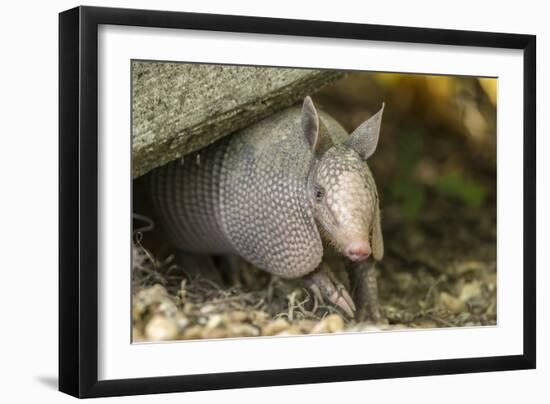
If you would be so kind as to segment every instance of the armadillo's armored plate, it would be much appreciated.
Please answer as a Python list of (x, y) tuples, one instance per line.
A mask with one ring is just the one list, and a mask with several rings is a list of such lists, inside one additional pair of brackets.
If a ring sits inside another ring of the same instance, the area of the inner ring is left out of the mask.
[[(154, 170), (152, 177), (152, 195), (158, 212), (175, 245), (186, 251), (210, 254), (235, 254), (240, 255), (259, 268), (284, 277), (299, 277), (314, 270), (322, 260), (323, 248), (307, 193), (307, 177), (312, 158), (312, 153), (301, 129), (301, 112), (299, 108), (290, 108), (195, 153), (186, 157), (184, 161), (176, 161)], [(334, 143), (339, 143), (347, 139), (347, 133), (333, 118), (321, 112), (320, 116), (327, 127)]]
[(306, 191), (308, 171), (312, 156), (309, 146), (301, 132), (300, 117), (300, 110), (296, 108), (279, 114), (237, 133), (230, 143), (226, 152), (221, 173), (221, 188), (220, 199), (222, 221), (227, 235), (236, 251), (255, 266), (283, 277), (298, 277), (314, 270), (321, 261), (323, 253), (322, 242), (314, 220), (312, 208), (308, 200)]

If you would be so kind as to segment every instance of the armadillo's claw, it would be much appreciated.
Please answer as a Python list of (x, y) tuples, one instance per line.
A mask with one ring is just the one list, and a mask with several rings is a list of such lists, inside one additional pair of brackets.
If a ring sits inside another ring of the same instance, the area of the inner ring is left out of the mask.
[(333, 304), (340, 308), (347, 316), (353, 318), (356, 307), (351, 297), (345, 288), (334, 276), (331, 271), (325, 268), (320, 268), (303, 278), (308, 286), (315, 294), (320, 295), (320, 297), (328, 300)]
[(349, 294), (343, 286), (344, 285), (339, 285), (338, 290), (332, 295), (328, 297), (331, 302), (342, 309), (349, 317), (353, 318), (356, 308), (354, 302)]

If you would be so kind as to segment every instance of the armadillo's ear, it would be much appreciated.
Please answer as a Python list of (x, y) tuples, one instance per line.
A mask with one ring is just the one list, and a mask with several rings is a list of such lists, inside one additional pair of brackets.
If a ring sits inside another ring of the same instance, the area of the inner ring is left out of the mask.
[(382, 105), (381, 109), (374, 115), (355, 129), (346, 142), (346, 144), (354, 150), (365, 160), (375, 152), (377, 146), (381, 124), (382, 116), (385, 104)]
[(304, 135), (314, 154), (314, 155), (319, 156), (323, 154), (331, 145), (331, 141), (326, 129), (319, 117), (316, 109), (311, 98), (308, 95), (304, 100), (302, 108), (301, 119), (301, 124)]
[(376, 206), (376, 210), (372, 230), (372, 239), (371, 241), (373, 256), (375, 260), (379, 261), (383, 258), (384, 252), (384, 246), (382, 233), (381, 226), (380, 211), (378, 206)]

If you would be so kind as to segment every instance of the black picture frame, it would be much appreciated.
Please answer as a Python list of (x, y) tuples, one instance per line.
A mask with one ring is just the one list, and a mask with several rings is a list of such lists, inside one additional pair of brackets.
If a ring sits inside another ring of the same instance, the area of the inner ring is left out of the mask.
[[(59, 294), (59, 390), (77, 397), (95, 397), (313, 383), (524, 369), (533, 369), (536, 365), (536, 248), (535, 199), (536, 191), (535, 134), (536, 108), (536, 36), (528, 35), (312, 21), (160, 11), (87, 7), (78, 7), (59, 14)], [(523, 351), (522, 355), (325, 367), (305, 368), (99, 381), (98, 376), (98, 159), (98, 28), (100, 24), (169, 28), (350, 39), (514, 49), (523, 50), (524, 67), (523, 122), (524, 155), (523, 162), (524, 231), (523, 236)]]

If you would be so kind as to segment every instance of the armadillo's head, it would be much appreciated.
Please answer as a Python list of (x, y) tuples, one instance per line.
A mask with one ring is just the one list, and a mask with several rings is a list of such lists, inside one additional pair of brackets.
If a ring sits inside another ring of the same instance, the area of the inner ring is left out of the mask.
[(308, 179), (308, 190), (316, 221), (322, 233), (334, 247), (353, 261), (362, 261), (372, 255), (378, 260), (382, 258), (383, 246), (379, 215), (378, 196), (374, 180), (365, 160), (374, 153), (378, 140), (382, 110), (358, 127), (344, 144), (333, 145), (326, 128), (319, 119), (311, 100), (307, 96), (302, 111), (302, 126), (305, 135), (313, 149), (314, 155)]

